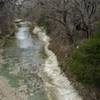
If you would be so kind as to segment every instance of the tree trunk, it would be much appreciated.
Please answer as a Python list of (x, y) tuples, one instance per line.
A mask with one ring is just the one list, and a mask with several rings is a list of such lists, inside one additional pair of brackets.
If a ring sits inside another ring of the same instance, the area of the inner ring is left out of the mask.
[(67, 33), (67, 37), (68, 39), (69, 45), (74, 45), (74, 42), (73, 35)]
[(74, 38), (70, 28), (69, 27), (69, 26), (66, 22), (65, 29), (65, 30), (69, 44), (70, 45), (74, 45)]

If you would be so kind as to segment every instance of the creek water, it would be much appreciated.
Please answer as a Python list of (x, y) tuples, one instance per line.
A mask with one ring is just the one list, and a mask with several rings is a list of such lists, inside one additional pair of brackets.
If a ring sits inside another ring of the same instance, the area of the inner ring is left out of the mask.
[[(36, 34), (32, 37), (28, 27), (27, 23), (23, 22), (20, 22), (19, 24), (18, 31), (14, 34), (16, 35), (15, 42), (4, 48), (3, 55), (4, 62), (3, 66), (0, 70), (0, 76), (1, 76), (5, 77), (12, 88), (15, 88), (16, 92), (16, 94), (21, 94), (22, 97), (23, 95), (22, 99), (16, 99), (19, 100), (82, 100), (78, 93), (71, 84), (71, 82), (66, 78), (64, 74), (61, 74), (61, 71), (59, 67), (56, 55), (50, 50), (48, 49), (49, 43), (50, 38), (46, 35), (45, 29), (41, 28), (37, 26), (34, 28), (33, 33)], [(10, 100), (8, 99), (1, 99), (4, 100)], [(24, 92), (22, 95), (21, 92), (24, 91)]]
[[(44, 85), (43, 78), (42, 80), (41, 73), (42, 68), (41, 66), (44, 62), (43, 56), (42, 51), (43, 53), (43, 46), (44, 46), (43, 42), (39, 40), (35, 35), (33, 38), (33, 40), (31, 34), (29, 31), (29, 28), (27, 24), (25, 22), (21, 22), (17, 25), (19, 25), (17, 32), (15, 34), (15, 40), (12, 40), (13, 43), (9, 44), (9, 40), (8, 43), (6, 43), (10, 45), (5, 46), (3, 53), (3, 57), (4, 61), (5, 62), (3, 66), (0, 70), (1, 71), (0, 75), (4, 77), (8, 80), (8, 82), (13, 89), (14, 87), (17, 95), (18, 93), (19, 98), (21, 98), (21, 100), (48, 100), (48, 99)], [(2, 100), (6, 100), (4, 99), (2, 98)], [(21, 96), (21, 97), (19, 96), (20, 94)], [(7, 100), (9, 100), (8, 98)], [(17, 100), (19, 100), (18, 98)]]

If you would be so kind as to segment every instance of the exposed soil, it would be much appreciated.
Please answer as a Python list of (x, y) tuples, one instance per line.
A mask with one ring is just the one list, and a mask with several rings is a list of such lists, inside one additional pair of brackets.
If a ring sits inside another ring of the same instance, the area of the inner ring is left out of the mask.
[(70, 54), (72, 50), (71, 47), (67, 46), (68, 45), (66, 39), (67, 41), (66, 36), (64, 37), (63, 35), (63, 39), (61, 36), (56, 36), (55, 34), (55, 37), (52, 33), (50, 36), (52, 40), (51, 39), (51, 43), (49, 47), (57, 56), (59, 63), (60, 66), (62, 70), (62, 73), (63, 71), (72, 83), (75, 88), (79, 91), (79, 93), (83, 98), (83, 100), (100, 100), (100, 90), (95, 88), (95, 87), (88, 86), (84, 86), (79, 82), (75, 79), (74, 75), (72, 74), (71, 73), (68, 69), (66, 63), (66, 59), (67, 61), (68, 57)]

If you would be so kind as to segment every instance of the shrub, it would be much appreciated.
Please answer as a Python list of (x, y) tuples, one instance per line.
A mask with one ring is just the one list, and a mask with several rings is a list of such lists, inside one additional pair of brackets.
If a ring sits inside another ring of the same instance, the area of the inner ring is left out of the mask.
[(95, 38), (87, 40), (79, 47), (80, 48), (74, 50), (74, 52), (73, 52), (69, 62), (68, 65), (69, 63), (69, 68), (72, 72), (73, 73), (75, 74), (77, 79), (81, 82), (85, 84), (91, 85), (95, 86), (100, 87), (100, 38)]

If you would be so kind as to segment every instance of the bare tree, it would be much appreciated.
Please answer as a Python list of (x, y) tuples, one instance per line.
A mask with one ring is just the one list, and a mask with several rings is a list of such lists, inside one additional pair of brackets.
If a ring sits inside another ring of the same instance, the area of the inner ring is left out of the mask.
[(98, 7), (98, 3), (96, 2), (99, 0), (38, 0), (38, 4), (39, 4), (41, 9), (42, 7), (44, 12), (45, 10), (45, 16), (48, 18), (58, 22), (59, 23), (63, 26), (66, 32), (67, 36), (68, 39), (70, 44), (73, 44), (74, 42), (74, 37), (75, 33), (74, 35), (73, 30), (75, 27), (77, 31), (84, 31), (84, 34), (85, 32), (87, 36), (85, 37), (89, 38), (91, 34), (93, 26), (96, 20), (96, 12)]
[(75, 26), (77, 30), (82, 31), (84, 31), (86, 33), (86, 37), (89, 38), (91, 36), (93, 29), (95, 23), (97, 19), (96, 13), (99, 5), (98, 2), (98, 0), (73, 0), (72, 7), (71, 6), (72, 10), (73, 20)]
[(42, 7), (44, 11), (45, 10), (46, 13), (45, 16), (46, 17), (55, 21), (59, 23), (63, 26), (68, 38), (70, 44), (74, 43), (73, 42), (73, 35), (70, 29), (69, 18), (69, 7), (70, 3), (69, 0), (39, 0), (40, 8)]
[(14, 29), (13, 25), (13, 21), (15, 12), (16, 4), (16, 0), (0, 0), (0, 31), (2, 35), (2, 36), (8, 34), (12, 33), (13, 29)]
[(86, 36), (88, 39), (91, 35), (94, 25), (95, 21), (96, 23), (97, 15), (96, 17), (97, 13), (98, 5), (100, 4), (99, 0), (0, 0), (0, 7), (1, 13), (0, 11), (0, 16), (5, 15), (3, 16), (8, 16), (11, 20), (15, 17), (20, 17), (24, 18), (29, 17), (29, 19), (33, 19), (42, 14), (44, 16), (48, 19), (54, 20), (53, 21), (58, 23), (63, 26), (63, 28), (67, 36), (69, 43), (72, 44), (74, 43), (74, 38), (75, 32), (72, 31), (75, 29), (78, 31), (81, 31), (86, 34)]

